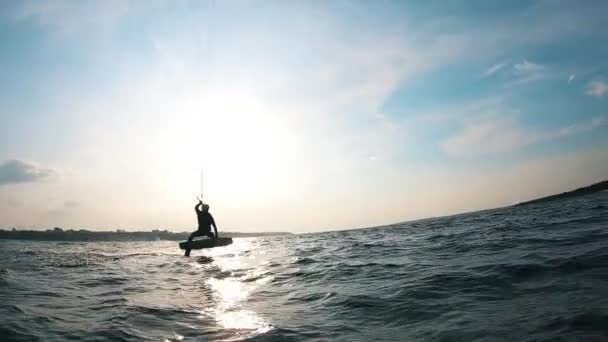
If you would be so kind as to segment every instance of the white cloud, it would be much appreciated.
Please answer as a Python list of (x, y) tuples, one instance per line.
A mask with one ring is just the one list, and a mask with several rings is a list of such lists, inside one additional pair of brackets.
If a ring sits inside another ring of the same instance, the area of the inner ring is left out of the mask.
[(22, 160), (9, 160), (0, 164), (0, 185), (34, 182), (46, 179), (56, 174), (56, 171), (50, 168), (43, 168), (33, 163), (21, 161)]
[(427, 121), (433, 124), (453, 124), (455, 120), (467, 119), (473, 117), (487, 116), (489, 114), (500, 114), (497, 112), (503, 112), (507, 98), (504, 96), (492, 96), (469, 102), (459, 107), (451, 105), (443, 109), (425, 113), (419, 113), (418, 118), (424, 121)]
[[(64, 194), (69, 198), (78, 197), (78, 216), (69, 216), (74, 224), (94, 222), (95, 229), (117, 224), (134, 227), (156, 227), (163, 225), (177, 229), (192, 226), (190, 191), (197, 188), (202, 158), (214, 167), (205, 174), (210, 178), (205, 190), (224, 225), (234, 229), (297, 228), (323, 229), (371, 224), (472, 208), (470, 202), (454, 200), (457, 196), (436, 205), (445, 194), (425, 190), (446, 174), (440, 171), (424, 180), (414, 180), (425, 172), (410, 171), (386, 156), (403, 144), (404, 128), (379, 112), (383, 102), (396, 88), (412, 80), (413, 76), (468, 59), (481, 59), (523, 45), (561, 37), (561, 25), (550, 26), (536, 19), (532, 28), (505, 22), (461, 32), (433, 28), (434, 21), (418, 30), (402, 21), (381, 26), (348, 23), (338, 14), (316, 8), (309, 11), (284, 7), (281, 13), (268, 14), (272, 6), (247, 8), (243, 2), (229, 9), (230, 4), (218, 2), (218, 12), (229, 23), (217, 22), (228, 31), (214, 30), (216, 63), (203, 65), (209, 55), (201, 42), (206, 24), (196, 13), (182, 27), (159, 11), (143, 12), (132, 7), (134, 3), (74, 2), (56, 0), (52, 2), (27, 2), (21, 19), (37, 22), (67, 38), (68, 44), (81, 44), (73, 35), (97, 36), (101, 32), (119, 32), (123, 17), (132, 15), (138, 23), (147, 17), (159, 23), (150, 27), (143, 25), (141, 34), (126, 36), (155, 44), (157, 54), (146, 55), (130, 66), (123, 50), (99, 49), (97, 39), (86, 39), (96, 47), (90, 51), (112, 56), (113, 66), (124, 63), (119, 69), (120, 81), (97, 99), (67, 92), (70, 104), (82, 101), (73, 115), (84, 140), (80, 146), (79, 175), (59, 184), (46, 184), (45, 194)], [(465, 126), (460, 137), (454, 136), (444, 146), (455, 155), (474, 153), (491, 153), (516, 149), (545, 137), (522, 126), (511, 111), (487, 111), (478, 103), (469, 110), (483, 119)], [(33, 214), (45, 204), (37, 184), (36, 189), (14, 195), (20, 200), (38, 199), (18, 214), (10, 213), (16, 222), (49, 222)], [(542, 71), (542, 66), (525, 61), (513, 68), (503, 62), (486, 69), (487, 76), (517, 70), (522, 78)], [(475, 201), (485, 201), (488, 187), (479, 188)], [(200, 71), (212, 69), (221, 80), (210, 79)], [(203, 101), (219, 93), (219, 99), (211, 107)], [(99, 198), (105, 198), (104, 205), (87, 207), (87, 203), (97, 203)], [(583, 128), (570, 127), (563, 135), (573, 134)], [(126, 210), (124, 203), (135, 203), (137, 210)], [(66, 205), (63, 197), (56, 200), (55, 207)], [(278, 212), (270, 224), (267, 219), (269, 212)], [(453, 120), (452, 110), (440, 115)], [(316, 207), (323, 215), (309, 215)], [(471, 184), (461, 181), (465, 193)], [(420, 196), (429, 200), (419, 206)], [(370, 207), (369, 197), (376, 199)]]
[(608, 93), (608, 84), (605, 82), (601, 80), (595, 80), (590, 82), (587, 86), (586, 90), (586, 94), (590, 96), (601, 97), (602, 97)]
[(546, 75), (546, 66), (539, 64), (530, 62), (524, 59), (521, 63), (514, 64), (513, 66), (514, 80), (509, 84), (516, 85), (526, 83), (543, 79)]
[(576, 74), (571, 74), (568, 79), (568, 82), (566, 83), (570, 84), (575, 78), (576, 76)]
[(441, 143), (442, 149), (448, 154), (454, 156), (474, 156), (498, 153), (507, 152), (538, 141), (542, 136), (538, 133), (522, 127), (517, 121), (515, 114), (505, 114), (500, 116), (493, 116), (472, 121), (465, 125), (461, 131)]
[(535, 73), (539, 72), (544, 69), (544, 66), (540, 64), (532, 63), (524, 59), (521, 63), (514, 64), (514, 68), (517, 73), (522, 74), (526, 74)]
[[(204, 46), (193, 44), (200, 32), (195, 28), (175, 35), (152, 32), (149, 37), (158, 49), (158, 55), (150, 55), (148, 68), (133, 67), (109, 92), (109, 100), (70, 96), (70, 110), (84, 137), (77, 151), (86, 151), (77, 176), (66, 180), (71, 183), (80, 182), (78, 200), (82, 203), (77, 214), (82, 222), (96, 215), (95, 228), (103, 228), (115, 222), (137, 226), (166, 224), (177, 228), (190, 226), (192, 222), (190, 207), (190, 191), (197, 188), (201, 165), (207, 165), (205, 193), (226, 226), (246, 229), (267, 228), (331, 227), (349, 221), (363, 220), (371, 213), (364, 211), (324, 220), (301, 214), (310, 205), (326, 206), (336, 202), (344, 203), (335, 212), (349, 213), (356, 200), (341, 201), (352, 196), (352, 184), (357, 183), (356, 192), (377, 191), (377, 178), (387, 179), (385, 160), (398, 146), (399, 128), (379, 112), (379, 107), (395, 88), (415, 75), (462, 57), (467, 43), (444, 38), (420, 46), (413, 43), (419, 38), (417, 33), (402, 34), (366, 29), (358, 30), (327, 17), (327, 26), (312, 29), (306, 20), (301, 28), (291, 24), (289, 32), (277, 31), (273, 22), (254, 25), (215, 49), (214, 54), (227, 57), (213, 64), (217, 79), (207, 79), (198, 72), (203, 64), (198, 56), (205, 56)], [(81, 192), (109, 199), (100, 209), (88, 208)], [(267, 210), (286, 207), (268, 227)], [(124, 212), (124, 202), (137, 202), (138, 210)], [(244, 51), (254, 52), (255, 58), (235, 58)], [(216, 40), (226, 39), (218, 29)], [(247, 207), (236, 215), (237, 207)], [(63, 202), (56, 202), (54, 207), (61, 208)], [(75, 193), (67, 191), (66, 196), (73, 197)]]
[(570, 136), (578, 134), (584, 132), (592, 130), (601, 126), (605, 125), (608, 121), (605, 116), (596, 117), (591, 119), (590, 121), (577, 123), (572, 125), (568, 126), (562, 128), (558, 131), (557, 136)]
[(457, 133), (439, 144), (448, 155), (462, 157), (469, 157), (500, 153), (506, 153), (514, 151), (529, 145), (555, 139), (571, 136), (592, 130), (604, 125), (608, 122), (605, 117), (598, 117), (554, 130), (538, 130), (527, 128), (518, 121), (518, 116), (514, 114), (505, 114), (500, 116), (494, 115), (471, 120)]
[(487, 77), (492, 75), (496, 73), (502, 69), (508, 64), (504, 63), (498, 63), (488, 68), (483, 74), (484, 77)]

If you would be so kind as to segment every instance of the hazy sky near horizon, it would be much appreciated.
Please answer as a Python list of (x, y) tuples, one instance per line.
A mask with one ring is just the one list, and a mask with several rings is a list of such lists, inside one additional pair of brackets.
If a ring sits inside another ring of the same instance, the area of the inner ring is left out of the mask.
[(0, 118), (0, 227), (40, 228), (137, 229), (167, 228), (178, 231), (195, 229), (194, 203), (200, 188), (200, 172), (204, 171), (204, 195), (221, 230), (244, 231), (274, 230), (298, 232), (363, 227), (500, 206), (577, 187), (608, 178), (608, 1), (63, 1), (3, 1), (0, 5)]

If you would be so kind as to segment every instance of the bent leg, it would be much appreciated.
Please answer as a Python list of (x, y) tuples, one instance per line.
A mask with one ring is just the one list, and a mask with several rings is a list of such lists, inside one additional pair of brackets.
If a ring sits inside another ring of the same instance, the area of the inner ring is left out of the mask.
[(199, 231), (198, 230), (194, 232), (189, 236), (188, 241), (192, 241), (193, 238), (197, 236), (202, 236), (206, 234), (203, 234)]

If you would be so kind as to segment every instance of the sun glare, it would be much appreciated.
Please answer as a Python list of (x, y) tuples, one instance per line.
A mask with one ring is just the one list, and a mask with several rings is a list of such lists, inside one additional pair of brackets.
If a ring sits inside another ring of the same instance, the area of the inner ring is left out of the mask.
[(265, 191), (280, 186), (281, 174), (286, 165), (284, 161), (293, 145), (286, 122), (282, 120), (278, 113), (254, 96), (235, 93), (214, 93), (198, 98), (192, 98), (178, 106), (182, 111), (176, 120), (168, 127), (159, 147), (168, 160), (168, 177), (173, 180), (173, 191), (177, 197), (189, 197), (198, 190), (201, 170), (205, 179), (204, 190), (206, 196), (214, 196), (215, 189), (221, 189), (221, 194), (228, 196), (248, 196), (261, 192), (263, 186)]

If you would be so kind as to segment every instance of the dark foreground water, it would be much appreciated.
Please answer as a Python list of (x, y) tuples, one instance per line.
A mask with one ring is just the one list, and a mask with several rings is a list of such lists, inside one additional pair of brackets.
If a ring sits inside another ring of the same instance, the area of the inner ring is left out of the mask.
[(594, 195), (556, 202), (495, 210), (370, 229), (273, 238), (236, 239), (233, 245), (203, 252), (195, 251), (192, 258), (184, 258), (174, 242), (132, 243), (81, 243), (0, 241), (0, 341), (141, 341), (196, 341), (229, 340), (276, 341), (326, 340), (331, 341), (555, 341), (608, 341), (608, 192)]

